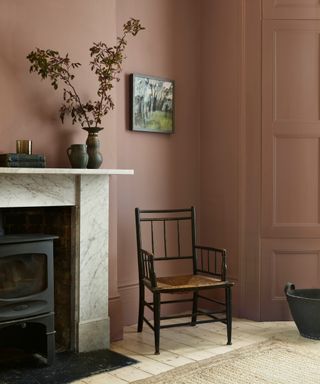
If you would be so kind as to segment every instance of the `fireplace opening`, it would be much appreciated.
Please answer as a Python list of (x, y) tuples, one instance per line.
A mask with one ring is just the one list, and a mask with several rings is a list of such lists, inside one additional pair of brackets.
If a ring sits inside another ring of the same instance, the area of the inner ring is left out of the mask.
[[(0, 265), (0, 300), (16, 300), (21, 294), (26, 297), (39, 297), (31, 303), (31, 302), (17, 304), (15, 308), (10, 308), (20, 318), (27, 306), (40, 314), (35, 316), (42, 316), (44, 310), (55, 312), (55, 347), (56, 351), (74, 350), (74, 318), (73, 297), (74, 293), (73, 270), (73, 255), (72, 250), (74, 246), (72, 239), (72, 223), (74, 212), (73, 206), (54, 207), (4, 208), (0, 210), (2, 217), (4, 237), (16, 237), (18, 233), (27, 236), (40, 235), (44, 233), (52, 233), (57, 238), (53, 241), (54, 249), (54, 256), (51, 261), (52, 267), (54, 294), (54, 302), (50, 303), (53, 306), (49, 309), (43, 298), (39, 298), (43, 293), (48, 291), (47, 273), (49, 260), (44, 252), (40, 250), (20, 251), (10, 255), (2, 255)], [(12, 334), (20, 335), (18, 337), (8, 338), (9, 328), (0, 328), (0, 339), (7, 348), (21, 348), (21, 343), (26, 344), (29, 340), (33, 340), (30, 350), (36, 349), (42, 354), (46, 347), (44, 342), (47, 324), (41, 324), (41, 319), (36, 323), (31, 323), (12, 324)], [(0, 304), (0, 321), (7, 321), (3, 317)], [(10, 347), (10, 339), (15, 341)], [(0, 242), (2, 237), (0, 233)]]

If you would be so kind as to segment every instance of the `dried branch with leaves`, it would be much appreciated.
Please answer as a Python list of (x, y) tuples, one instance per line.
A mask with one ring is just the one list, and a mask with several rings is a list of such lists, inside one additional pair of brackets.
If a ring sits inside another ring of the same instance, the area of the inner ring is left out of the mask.
[(64, 102), (60, 109), (60, 118), (63, 123), (65, 116), (70, 114), (72, 119), (72, 124), (79, 122), (82, 127), (96, 127), (101, 124), (101, 120), (110, 110), (114, 108), (114, 104), (110, 92), (112, 89), (115, 81), (119, 81), (119, 74), (123, 68), (121, 66), (125, 56), (124, 52), (127, 44), (127, 39), (128, 35), (136, 36), (140, 30), (146, 29), (140, 23), (138, 19), (131, 18), (123, 26), (123, 35), (117, 38), (117, 44), (110, 47), (103, 42), (93, 43), (93, 46), (89, 49), (91, 58), (90, 67), (97, 77), (98, 83), (97, 95), (98, 97), (96, 101), (88, 100), (85, 102), (81, 100), (80, 96), (73, 83), (75, 77), (73, 71), (82, 65), (77, 62), (71, 62), (69, 56), (62, 57), (58, 51), (48, 49), (44, 50), (38, 48), (27, 55), (27, 59), (31, 62), (30, 73), (35, 72), (43, 79), (49, 78), (54, 89), (57, 89), (61, 81), (64, 85), (63, 92), (63, 98)]

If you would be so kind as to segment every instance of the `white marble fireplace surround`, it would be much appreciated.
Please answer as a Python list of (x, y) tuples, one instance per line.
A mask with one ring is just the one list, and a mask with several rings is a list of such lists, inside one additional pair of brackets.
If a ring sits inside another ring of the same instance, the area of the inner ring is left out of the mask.
[(74, 328), (73, 343), (76, 351), (81, 352), (108, 348), (110, 343), (108, 307), (108, 244), (109, 210), (109, 180), (111, 175), (132, 175), (134, 170), (102, 169), (97, 170), (81, 169), (43, 168), (0, 168), (0, 208), (19, 207), (75, 206), (76, 210), (73, 220), (75, 241), (74, 246), (75, 273), (74, 300)]

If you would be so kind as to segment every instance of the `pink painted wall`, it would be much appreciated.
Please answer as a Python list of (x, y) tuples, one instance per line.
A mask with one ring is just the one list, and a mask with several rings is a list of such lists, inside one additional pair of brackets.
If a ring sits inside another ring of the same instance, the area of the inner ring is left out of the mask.
[[(118, 108), (126, 113), (117, 113), (118, 139), (118, 167), (132, 167), (136, 170), (134, 178), (118, 178), (118, 279), (124, 324), (130, 324), (136, 322), (137, 306), (137, 277), (133, 210), (135, 206), (160, 208), (165, 207), (196, 205), (201, 229), (201, 243), (228, 248), (229, 276), (236, 283), (234, 314), (238, 314), (240, 287), (240, 219), (242, 167), (241, 156), (241, 87), (242, 49), (241, 32), (242, 2), (235, 0), (227, 2), (221, 0), (183, 1), (138, 1), (122, 0), (117, 2), (118, 28), (126, 18), (132, 15), (145, 21), (147, 31), (130, 45), (123, 75), (124, 80), (118, 87)], [(128, 132), (128, 83), (127, 74), (134, 71), (175, 78), (177, 90), (177, 103), (176, 107), (177, 131), (173, 137), (158, 137), (152, 134)]]
[[(15, 0), (3, 0), (0, 4), (0, 42), (1, 48), (0, 71), (0, 82), (1, 86), (0, 97), (1, 133), (0, 152), (15, 151), (15, 140), (22, 138), (32, 139), (35, 153), (45, 153), (48, 160), (48, 166), (69, 166), (65, 151), (69, 144), (84, 141), (87, 134), (77, 126), (72, 126), (69, 120), (63, 127), (59, 119), (57, 111), (61, 101), (61, 93), (53, 91), (47, 82), (41, 82), (37, 75), (29, 75), (28, 70), (29, 66), (25, 57), (35, 47), (56, 49), (64, 53), (68, 52), (73, 60), (83, 63), (76, 81), (82, 96), (94, 96), (96, 85), (88, 66), (89, 56), (88, 47), (96, 40), (108, 40), (112, 43), (115, 35), (114, 0), (95, 0), (89, 3), (83, 0), (72, 0), (67, 2), (62, 0), (52, 1), (31, 0), (26, 2)], [(107, 126), (115, 126), (115, 114), (110, 114), (103, 123)], [(104, 144), (103, 148), (106, 153), (105, 167), (108, 165), (110, 147)], [(106, 132), (102, 134), (103, 144), (109, 139), (110, 133)]]
[[(114, 177), (111, 182), (109, 291), (112, 339), (121, 338), (123, 325), (136, 323), (138, 288), (134, 218), (134, 208), (164, 208), (197, 206), (203, 243), (226, 247), (229, 251), (230, 276), (237, 282), (239, 277), (239, 167), (240, 73), (241, 63), (240, 2), (219, 0), (94, 0), (90, 1), (78, 0), (63, 1), (31, 0), (24, 2), (16, 0), (1, 0), (0, 5), (0, 44), (2, 52), (0, 60), (0, 98), (1, 132), (0, 152), (15, 151), (15, 139), (27, 138), (33, 140), (34, 153), (46, 153), (49, 167), (69, 167), (65, 150), (72, 143), (83, 143), (87, 135), (77, 126), (72, 126), (69, 120), (63, 126), (57, 117), (62, 95), (52, 90), (47, 82), (41, 82), (37, 75), (29, 75), (26, 55), (36, 47), (57, 49), (64, 53), (69, 52), (71, 58), (84, 64), (77, 80), (81, 95), (94, 96), (96, 89), (95, 80), (87, 65), (89, 60), (88, 49), (93, 41), (103, 40), (113, 45), (116, 35), (121, 34), (123, 23), (130, 17), (139, 18), (146, 29), (128, 43), (121, 79), (113, 93), (117, 106), (104, 120), (105, 129), (100, 135), (105, 168), (129, 168), (135, 171), (135, 176)], [(176, 132), (173, 136), (129, 131), (129, 74), (136, 72), (175, 79), (176, 88)]]
[[(128, 48), (122, 79), (118, 87), (117, 101), (118, 167), (135, 169), (135, 177), (117, 178), (118, 193), (118, 279), (124, 325), (137, 322), (138, 288), (134, 215), (134, 208), (166, 208), (195, 206), (199, 207), (199, 130), (200, 126), (199, 105), (200, 100), (199, 85), (200, 76), (198, 58), (199, 54), (198, 33), (198, 4), (190, 0), (134, 0), (117, 0), (117, 12), (118, 34), (124, 21), (131, 16), (141, 19), (146, 28), (139, 37), (132, 42)], [(170, 136), (150, 133), (128, 132), (128, 74), (134, 72), (166, 77), (175, 80), (176, 90), (176, 133)]]
[[(0, 69), (0, 98), (1, 132), (0, 152), (14, 152), (16, 139), (32, 139), (34, 153), (46, 153), (49, 167), (70, 167), (65, 151), (71, 143), (84, 143), (87, 134), (69, 121), (62, 125), (57, 115), (61, 100), (61, 93), (52, 91), (48, 82), (42, 81), (36, 75), (28, 73), (29, 64), (25, 58), (28, 53), (36, 47), (57, 49), (62, 53), (68, 53), (73, 60), (83, 63), (76, 83), (82, 96), (94, 96), (96, 89), (95, 79), (88, 67), (88, 49), (94, 41), (104, 41), (113, 44), (117, 35), (121, 34), (123, 23), (130, 17), (140, 18), (146, 29), (128, 44), (127, 56), (120, 82), (113, 93), (117, 108), (104, 119), (105, 130), (100, 134), (104, 159), (103, 168), (134, 168), (135, 176), (113, 177), (111, 183), (109, 293), (112, 338), (120, 338), (122, 333), (122, 324), (136, 323), (137, 311), (137, 268), (135, 248), (134, 206), (160, 208), (195, 205), (199, 208), (200, 125), (199, 60), (198, 32), (199, 27), (198, 4), (191, 0), (94, 0), (90, 1), (78, 0), (63, 1), (35, 0), (24, 2), (16, 0), (3, 0), (0, 4), (0, 44), (1, 48)], [(176, 132), (173, 136), (128, 131), (128, 73), (137, 72), (175, 79), (176, 85)]]
[[(41, 81), (37, 75), (29, 73), (29, 64), (25, 56), (36, 47), (56, 49), (63, 54), (69, 53), (71, 59), (82, 63), (82, 67), (77, 72), (76, 85), (81, 97), (94, 97), (97, 84), (94, 76), (89, 68), (89, 49), (93, 41), (105, 41), (111, 45), (115, 43), (116, 33), (116, 0), (94, 0), (89, 2), (82, 0), (63, 1), (33, 0), (26, 2), (11, 0), (3, 0), (0, 4), (0, 44), (1, 48), (0, 69), (0, 98), (1, 132), (0, 152), (15, 152), (15, 139), (32, 139), (34, 153), (46, 153), (48, 167), (70, 167), (66, 152), (67, 147), (73, 143), (85, 143), (86, 133), (77, 125), (73, 126), (68, 119), (63, 126), (59, 119), (58, 111), (62, 98), (61, 90), (55, 93), (47, 81)], [(103, 168), (116, 168), (117, 144), (116, 110), (104, 118), (103, 124), (106, 129), (100, 133), (102, 151), (104, 158)], [(110, 229), (110, 297), (114, 296), (117, 284), (116, 269), (117, 247), (117, 201), (115, 179), (111, 186)], [(115, 99), (117, 93), (113, 92)]]
[[(241, 163), (240, 154), (241, 90), (240, 86), (241, 70), (241, 2), (237, 0), (226, 1), (222, 0), (202, 0), (201, 5), (201, 67), (202, 71), (201, 84), (201, 103), (200, 168), (201, 238), (203, 244), (214, 244), (219, 247), (228, 248), (228, 277), (235, 282), (235, 301), (237, 305), (239, 290), (239, 225), (240, 169)], [(234, 315), (238, 308), (234, 307)]]

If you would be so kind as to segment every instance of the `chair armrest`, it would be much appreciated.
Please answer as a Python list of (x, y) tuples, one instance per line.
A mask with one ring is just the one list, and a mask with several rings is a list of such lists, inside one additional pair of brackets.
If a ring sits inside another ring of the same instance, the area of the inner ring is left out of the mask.
[(227, 272), (227, 262), (226, 264), (227, 253), (226, 249), (197, 245), (195, 245), (195, 254), (196, 260), (195, 271), (212, 275), (219, 277), (221, 280), (225, 281)]
[(154, 289), (157, 285), (156, 276), (154, 269), (154, 255), (151, 253), (143, 249), (140, 249), (140, 257), (141, 269), (140, 278), (145, 281), (148, 281)]

